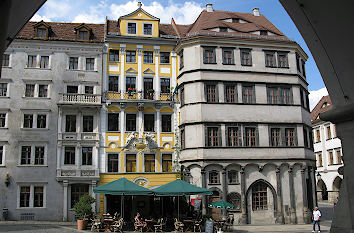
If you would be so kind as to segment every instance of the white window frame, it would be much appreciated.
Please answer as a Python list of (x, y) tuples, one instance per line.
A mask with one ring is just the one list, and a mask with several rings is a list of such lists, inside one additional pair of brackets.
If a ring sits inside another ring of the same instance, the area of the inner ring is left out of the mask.
[[(40, 182), (36, 183), (18, 182), (17, 185), (17, 209), (42, 209), (46, 208), (46, 204), (47, 200), (46, 195), (47, 187), (47, 183), (43, 182), (43, 183)], [(25, 187), (23, 186), (30, 186), (30, 194), (29, 207), (20, 207), (20, 195), (21, 187)], [(34, 187), (37, 186), (43, 186), (43, 207), (34, 207)]]
[[(95, 152), (95, 148), (96, 148), (94, 145), (90, 144), (83, 144), (85, 145), (81, 145), (80, 148), (79, 152), (79, 156), (78, 161), (79, 159), (79, 165), (83, 168), (91, 168), (95, 166), (94, 161), (95, 156), (96, 156)], [(91, 156), (92, 164), (90, 165), (83, 165), (82, 162), (82, 154), (83, 156), (82, 150), (84, 147), (88, 147), (92, 148), (92, 158)], [(76, 152), (75, 155), (76, 157)]]
[[(96, 57), (92, 56), (88, 56), (84, 58), (84, 62), (85, 64), (83, 68), (84, 68), (85, 71), (89, 71), (93, 72), (91, 71), (96, 71), (97, 69), (96, 65), (97, 63)], [(89, 70), (85, 69), (87, 68), (87, 64), (86, 63), (87, 63), (87, 59), (90, 59), (91, 57), (94, 61), (93, 70)]]
[[(72, 168), (77, 167), (80, 163), (81, 161), (78, 160), (82, 160), (77, 156), (81, 156), (81, 151), (80, 153), (81, 147), (79, 147), (75, 144), (67, 144), (62, 146), (61, 159), (61, 167), (68, 168)], [(75, 163), (73, 164), (65, 164), (65, 147), (74, 147), (75, 149)]]
[(2, 66), (2, 68), (8, 68), (12, 67), (12, 53), (6, 53), (5, 51), (4, 55), (9, 55), (9, 65), (7, 66)]
[[(129, 35), (137, 35), (138, 33), (138, 22), (132, 21), (127, 21), (126, 24), (126, 33)], [(136, 28), (135, 31), (137, 32), (135, 34), (129, 33), (128, 26), (129, 23), (134, 23)]]
[(3, 84), (7, 84), (6, 87), (6, 95), (4, 96), (0, 96), (0, 98), (9, 98), (10, 94), (9, 96), (9, 92), (10, 88), (9, 89), (10, 85), (10, 82), (6, 81), (0, 79), (0, 83)]
[[(47, 130), (49, 129), (48, 124), (49, 126), (49, 111), (51, 110), (43, 111), (38, 111), (26, 110), (22, 110), (21, 125), (21, 129), (24, 130)], [(26, 114), (32, 114), (33, 116), (33, 127), (31, 128), (25, 128), (24, 125), (24, 115)], [(46, 127), (44, 128), (37, 128), (37, 121), (38, 115), (46, 115)]]
[(4, 110), (0, 109), (0, 114), (5, 114), (5, 126), (3, 127), (2, 128), (0, 124), (0, 129), (7, 129), (8, 127), (8, 110)]
[(6, 153), (7, 147), (6, 149), (7, 145), (6, 145), (7, 143), (3, 141), (0, 141), (0, 146), (3, 146), (2, 161), (2, 163), (0, 163), (0, 167), (3, 166), (5, 166)]
[[(35, 81), (24, 81), (25, 86), (24, 87), (23, 98), (29, 98), (46, 99), (50, 99), (50, 94), (51, 84), (47, 82)], [(32, 97), (27, 97), (26, 94), (26, 85), (29, 84), (35, 85), (34, 90), (34, 96)], [(39, 97), (39, 85), (47, 85), (47, 96), (45, 97)]]
[[(51, 68), (52, 59), (52, 55), (47, 53), (39, 54), (27, 53), (26, 68), (29, 69), (35, 69), (50, 70)], [(42, 56), (46, 56), (50, 57), (48, 59), (48, 64), (47, 68), (42, 68), (40, 67), (41, 59)], [(28, 64), (28, 57), (31, 56), (36, 56), (36, 65), (33, 67), (29, 67)], [(9, 64), (10, 65), (11, 65), (10, 61)]]
[[(148, 36), (152, 36), (154, 32), (154, 24), (152, 23), (143, 23), (142, 30), (142, 35)], [(151, 25), (151, 34), (145, 34), (144, 31), (144, 25)]]
[[(18, 165), (19, 166), (33, 166), (37, 167), (37, 166), (41, 167), (43, 166), (47, 166), (47, 160), (48, 148), (47, 143), (39, 143), (34, 145), (31, 143), (20, 143), (19, 148)], [(21, 164), (21, 159), (22, 147), (25, 146), (29, 146), (31, 147), (30, 164)], [(35, 147), (44, 147), (44, 164), (34, 164), (35, 160)]]

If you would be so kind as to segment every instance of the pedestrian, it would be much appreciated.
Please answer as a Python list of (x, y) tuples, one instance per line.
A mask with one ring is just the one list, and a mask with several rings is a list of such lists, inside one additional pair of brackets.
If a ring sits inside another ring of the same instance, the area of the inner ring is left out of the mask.
[(320, 230), (320, 223), (321, 213), (319, 209), (317, 208), (319, 207), (315, 207), (314, 211), (313, 212), (312, 218), (313, 222), (313, 231), (311, 232), (315, 232), (315, 226), (317, 222), (318, 228), (318, 232), (322, 232)]

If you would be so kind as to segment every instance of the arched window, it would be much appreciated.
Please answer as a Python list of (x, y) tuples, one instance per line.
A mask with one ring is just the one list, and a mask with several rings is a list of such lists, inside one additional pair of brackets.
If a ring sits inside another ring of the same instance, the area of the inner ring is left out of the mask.
[(252, 187), (252, 209), (253, 211), (262, 210), (266, 210), (268, 209), (267, 200), (267, 186), (265, 183), (261, 182), (257, 183)]
[(230, 211), (241, 211), (241, 198), (240, 194), (235, 192), (232, 192), (227, 195), (227, 202), (231, 203), (235, 207)]
[(219, 184), (220, 182), (219, 176), (219, 172), (215, 170), (211, 171), (209, 173), (209, 183), (212, 184)]

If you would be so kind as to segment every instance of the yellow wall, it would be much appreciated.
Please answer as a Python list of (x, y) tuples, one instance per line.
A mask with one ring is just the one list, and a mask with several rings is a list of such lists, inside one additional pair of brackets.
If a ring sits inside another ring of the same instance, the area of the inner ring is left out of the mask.
[[(139, 10), (139, 11), (132, 15), (128, 17), (120, 19), (120, 31), (122, 35), (127, 36), (132, 36), (151, 37), (159, 37), (159, 20), (151, 17), (144, 13), (143, 11)], [(127, 23), (129, 22), (133, 22), (137, 24), (136, 32), (137, 34), (136, 35), (132, 35), (127, 33)], [(152, 35), (144, 35), (143, 32), (143, 23), (150, 23), (154, 26), (153, 27)]]

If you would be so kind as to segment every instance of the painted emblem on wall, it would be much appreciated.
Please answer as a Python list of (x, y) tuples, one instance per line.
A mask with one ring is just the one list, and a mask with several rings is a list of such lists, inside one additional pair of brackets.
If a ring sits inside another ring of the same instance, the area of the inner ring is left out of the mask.
[(144, 177), (138, 177), (136, 178), (132, 181), (140, 186), (145, 187), (149, 185), (149, 180)]

